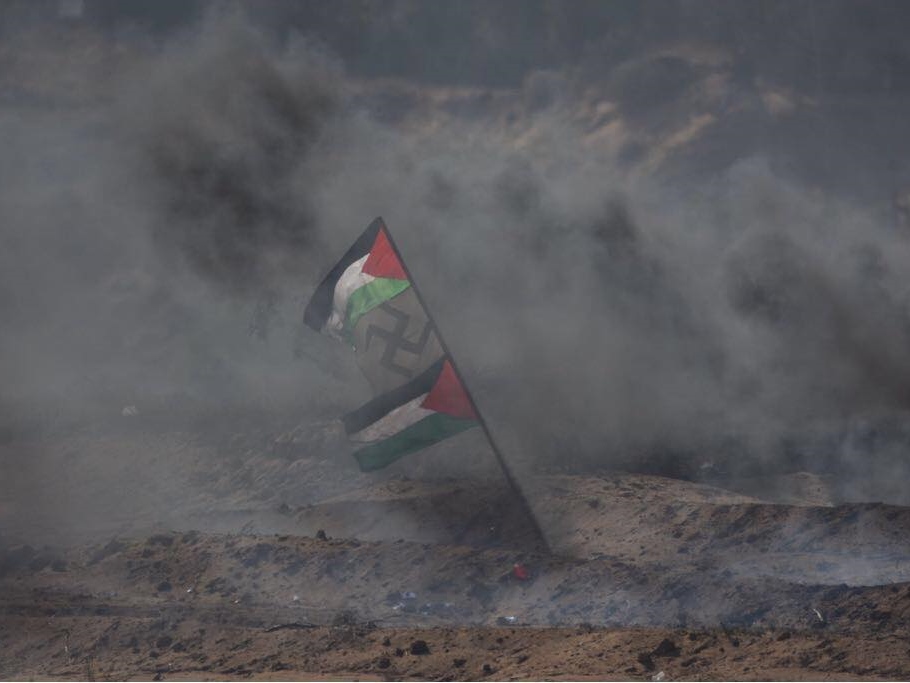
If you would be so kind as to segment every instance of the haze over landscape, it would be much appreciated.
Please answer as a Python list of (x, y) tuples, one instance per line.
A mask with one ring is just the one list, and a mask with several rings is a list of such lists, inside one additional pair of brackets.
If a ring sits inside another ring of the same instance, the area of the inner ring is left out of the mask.
[[(0, 576), (10, 596), (27, 595), (20, 572), (38, 565), (34, 586), (52, 606), (60, 592), (128, 595), (137, 630), (165, 584), (202, 591), (202, 575), (216, 587), (199, 600), (243, 600), (254, 610), (287, 609), (304, 576), (314, 593), (295, 602), (322, 629), (342, 611), (389, 628), (492, 626), (505, 614), (533, 627), (755, 628), (757, 647), (773, 646), (779, 628), (815, 634), (814, 608), (831, 638), (901, 632), (904, 606), (874, 619), (857, 607), (864, 598), (883, 612), (891, 589), (906, 593), (910, 385), (910, 217), (910, 8), (902, 1), (667, 0), (253, 1), (7, 0), (0, 2), (0, 313)], [(529, 546), (527, 528), (478, 429), (369, 475), (357, 471), (335, 420), (366, 400), (367, 388), (348, 349), (302, 326), (302, 311), (318, 282), (373, 218), (383, 216), (560, 560)], [(803, 661), (790, 650), (777, 660), (781, 671), (907, 675), (861, 662)], [(396, 576), (453, 608), (393, 614), (387, 593), (411, 590)], [(31, 645), (16, 640), (17, 661), (0, 662), (0, 676), (50, 675)], [(112, 675), (164, 673), (142, 648), (125, 659), (108, 649)], [(375, 652), (363, 663), (293, 663), (292, 671), (378, 672)], [(521, 558), (541, 567), (532, 586), (503, 583), (499, 575)], [(718, 653), (695, 677), (747, 676)], [(0, 619), (0, 641), (13, 648), (15, 604), (11, 596)], [(391, 675), (444, 676), (448, 669), (392, 669)], [(652, 675), (633, 652), (628, 676)], [(345, 574), (349, 556), (377, 572)], [(309, 538), (321, 529), (342, 545), (327, 547)], [(54, 672), (83, 671), (70, 655)], [(187, 619), (210, 620), (215, 601)]]

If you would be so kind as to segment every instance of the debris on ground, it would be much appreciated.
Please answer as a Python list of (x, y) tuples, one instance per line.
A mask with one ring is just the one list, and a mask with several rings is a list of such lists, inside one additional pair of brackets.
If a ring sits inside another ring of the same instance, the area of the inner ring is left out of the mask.
[(419, 610), (422, 615), (429, 616), (429, 615), (444, 616), (452, 614), (454, 608), (454, 604), (450, 602), (431, 602), (429, 603), (425, 603)]
[[(416, 600), (417, 600), (417, 593), (412, 591), (392, 591), (386, 597), (386, 603), (390, 605), (394, 611), (403, 611), (407, 613), (412, 613), (417, 612)], [(426, 608), (432, 604), (428, 603), (423, 607)]]
[(671, 640), (665, 637), (654, 649), (651, 653), (651, 657), (667, 657), (671, 658), (678, 657), (681, 651), (679, 647)]
[(517, 580), (522, 581), (526, 581), (531, 579), (531, 574), (527, 567), (523, 564), (519, 563), (514, 563), (512, 570), (512, 576)]
[(425, 655), (430, 654), (430, 650), (425, 640), (416, 640), (411, 643), (409, 650), (412, 655)]

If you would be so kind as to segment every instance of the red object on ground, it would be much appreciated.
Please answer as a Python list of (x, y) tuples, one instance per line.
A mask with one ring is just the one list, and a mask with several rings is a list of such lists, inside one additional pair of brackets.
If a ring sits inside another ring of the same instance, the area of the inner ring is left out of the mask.
[(531, 576), (529, 570), (522, 564), (516, 562), (513, 566), (512, 574), (515, 579), (522, 581), (530, 580)]

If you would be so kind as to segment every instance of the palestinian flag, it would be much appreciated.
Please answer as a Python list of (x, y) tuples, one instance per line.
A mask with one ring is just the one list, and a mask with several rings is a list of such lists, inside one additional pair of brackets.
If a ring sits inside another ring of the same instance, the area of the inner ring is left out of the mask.
[(359, 365), (371, 384), (374, 399), (343, 418), (346, 434), (360, 447), (353, 453), (363, 471), (382, 468), (398, 459), (478, 424), (476, 412), (452, 364), (443, 349), (434, 326), (412, 286), (407, 273), (381, 219), (377, 217), (317, 288), (305, 311), (304, 322), (313, 329), (329, 334), (348, 343), (353, 347)]

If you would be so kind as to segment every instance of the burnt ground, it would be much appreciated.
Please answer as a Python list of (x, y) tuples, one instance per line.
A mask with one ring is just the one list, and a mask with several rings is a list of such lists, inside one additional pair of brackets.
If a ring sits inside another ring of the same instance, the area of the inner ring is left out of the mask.
[[(380, 679), (645, 679), (825, 679), (907, 679), (910, 671), (910, 508), (880, 504), (835, 504), (821, 478), (804, 473), (776, 481), (776, 496), (650, 475), (624, 473), (530, 474), (522, 478), (554, 552), (535, 545), (521, 507), (483, 464), (444, 472), (433, 459), (480, 447), (469, 439), (459, 439), (378, 476), (361, 475), (324, 439), (325, 449), (296, 447), (294, 433), (212, 440), (191, 431), (147, 427), (8, 439), (2, 456), (21, 467), (5, 472), (0, 500), (0, 678), (130, 679), (337, 678)], [(526, 579), (514, 574), (516, 562), (529, 570)], [(467, 462), (483, 463), (482, 449)]]

